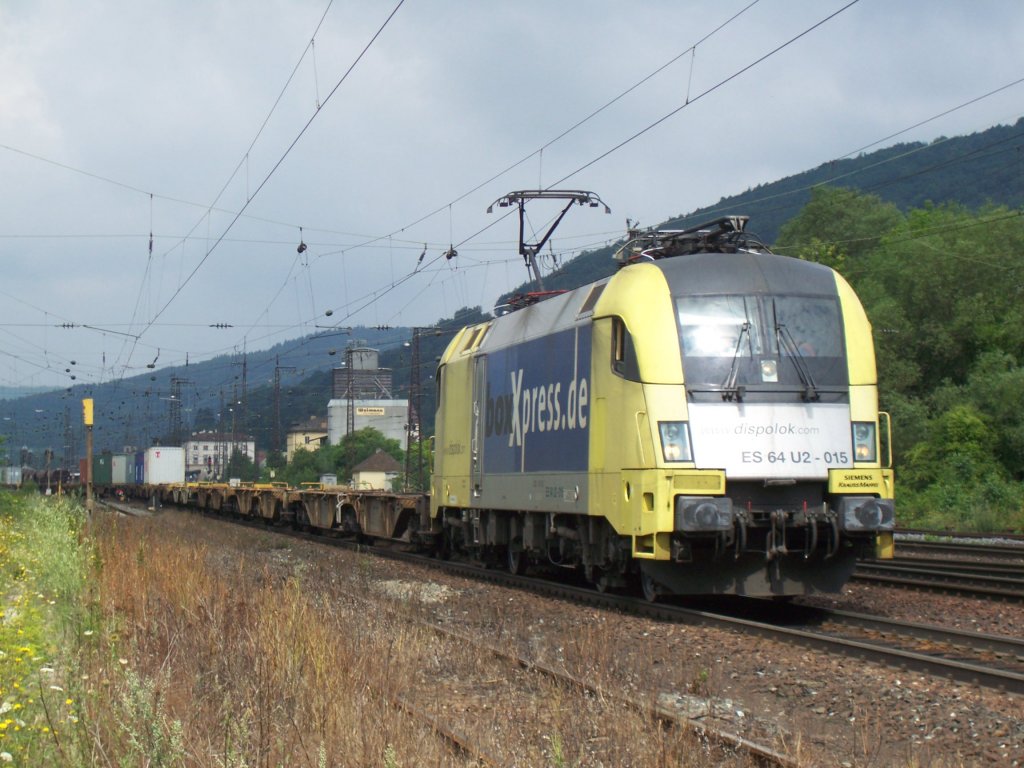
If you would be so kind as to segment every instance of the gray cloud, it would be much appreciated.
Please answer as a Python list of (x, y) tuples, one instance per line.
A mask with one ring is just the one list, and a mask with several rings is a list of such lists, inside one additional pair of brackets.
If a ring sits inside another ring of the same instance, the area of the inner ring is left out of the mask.
[[(466, 3), (408, 0), (343, 84), (328, 94), (391, 10), (391, 3), (334, 4), (259, 139), (248, 149), (324, 13), (324, 2), (64, 2), (0, 6), (0, 197), (0, 385), (65, 385), (67, 361), (76, 359), (79, 383), (142, 372), (160, 349), (160, 365), (273, 343), (309, 332), (329, 308), (339, 324), (425, 324), (466, 304), (486, 306), (526, 275), (515, 248), (516, 223), (484, 213), (488, 203), (511, 189), (549, 186), (693, 98), (692, 104), (640, 138), (563, 182), (565, 186), (596, 190), (615, 212), (573, 211), (553, 243), (564, 256), (618, 237), (628, 215), (649, 225), (744, 189), (821, 164), (1023, 76), (1022, 15), (1014, 3), (860, 3), (721, 87), (716, 86), (844, 4), (765, 0), (571, 134), (534, 154), (563, 131), (689, 47), (747, 3)], [(1020, 115), (1020, 85), (904, 135), (900, 140), (928, 140), (1014, 121)], [(430, 267), (406, 280), (426, 242)], [(525, 157), (515, 169), (460, 200), (465, 193)], [(551, 212), (537, 208), (530, 221), (540, 229)], [(452, 243), (460, 252), (453, 263), (437, 257)], [(284, 160), (285, 151), (315, 113), (315, 118)], [(309, 249), (298, 255), (299, 226)], [(59, 328), (65, 322), (106, 330)]]

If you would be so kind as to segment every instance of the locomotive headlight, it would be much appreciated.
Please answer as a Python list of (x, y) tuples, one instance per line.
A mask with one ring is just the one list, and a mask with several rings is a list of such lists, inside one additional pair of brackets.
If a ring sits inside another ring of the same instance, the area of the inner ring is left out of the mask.
[(778, 382), (778, 368), (777, 361), (773, 359), (763, 359), (760, 364), (761, 376), (762, 382), (769, 383)]
[(668, 422), (658, 422), (664, 460), (668, 462), (685, 462), (692, 461), (692, 453), (688, 427), (688, 423), (684, 421), (672, 421)]
[(734, 517), (731, 499), (723, 497), (697, 497), (677, 496), (675, 500), (675, 530), (691, 533), (725, 531), (732, 528)]
[(855, 461), (868, 462), (873, 462), (877, 460), (876, 426), (874, 422), (852, 422), (852, 429), (853, 453)]
[(839, 502), (840, 521), (843, 529), (852, 532), (886, 530), (894, 530), (894, 503), (892, 499), (880, 499), (873, 497), (846, 497)]

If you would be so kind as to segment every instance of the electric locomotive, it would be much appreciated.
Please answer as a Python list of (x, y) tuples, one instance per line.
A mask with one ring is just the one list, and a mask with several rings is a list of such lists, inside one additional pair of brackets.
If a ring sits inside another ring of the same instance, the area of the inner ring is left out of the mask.
[(601, 590), (639, 586), (649, 600), (664, 594), (729, 594), (780, 596), (840, 591), (861, 555), (891, 556), (894, 504), (889, 417), (878, 410), (876, 371), (870, 324), (853, 290), (839, 274), (823, 265), (775, 254), (745, 231), (746, 217), (729, 216), (683, 231), (632, 232), (616, 255), (621, 267), (614, 276), (459, 331), (438, 364), (438, 404), (430, 512), (433, 530), (443, 530), (446, 545), (465, 549), (484, 562), (503, 562), (516, 573), (535, 563), (580, 570)]

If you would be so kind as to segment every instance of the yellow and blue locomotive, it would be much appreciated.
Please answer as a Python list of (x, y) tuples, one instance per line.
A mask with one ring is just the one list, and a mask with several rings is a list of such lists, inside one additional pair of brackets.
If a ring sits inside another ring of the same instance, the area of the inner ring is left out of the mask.
[(616, 255), (621, 267), (614, 276), (459, 331), (441, 359), (430, 516), (450, 544), (521, 573), (531, 562), (582, 570), (601, 590), (638, 584), (649, 600), (663, 594), (733, 594), (782, 596), (841, 590), (860, 554), (891, 552), (894, 507), (888, 417), (879, 411), (871, 328), (860, 302), (844, 279), (827, 266), (774, 254), (745, 231), (746, 217), (731, 216), (682, 231), (633, 232)]

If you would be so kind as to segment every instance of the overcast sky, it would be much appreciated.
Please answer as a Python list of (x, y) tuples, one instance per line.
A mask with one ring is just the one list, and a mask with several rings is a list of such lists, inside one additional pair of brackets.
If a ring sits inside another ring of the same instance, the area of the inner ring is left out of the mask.
[[(554, 187), (594, 190), (613, 210), (574, 207), (551, 242), (560, 259), (621, 237), (627, 216), (647, 225), (848, 154), (1024, 77), (1024, 6), (1015, 0), (889, 2), (816, 0), (593, 2), (404, 0), (304, 0), (0, 1), (0, 386), (61, 386), (107, 380), (234, 351), (259, 349), (333, 325), (428, 325), (466, 305), (491, 308), (499, 294), (528, 277), (517, 249), (517, 219), (487, 205), (511, 190)], [(1024, 113), (1024, 82), (874, 146), (967, 133), (1014, 121)], [(540, 232), (556, 211), (549, 203), (529, 206), (529, 223)], [(638, 86), (567, 134), (561, 135), (634, 86)]]

